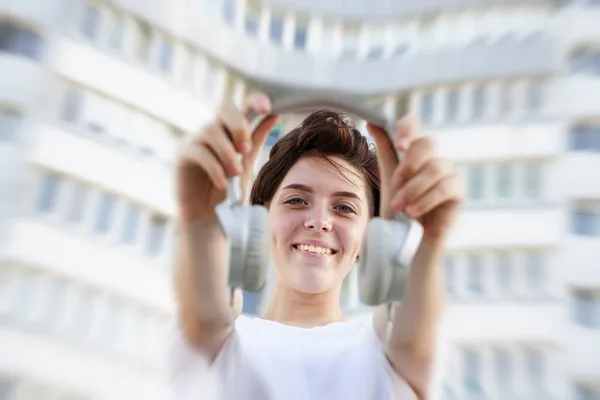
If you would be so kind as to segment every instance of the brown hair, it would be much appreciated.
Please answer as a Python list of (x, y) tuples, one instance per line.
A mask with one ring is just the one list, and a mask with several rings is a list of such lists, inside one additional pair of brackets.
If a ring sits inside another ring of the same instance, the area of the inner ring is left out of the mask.
[(253, 185), (250, 196), (250, 204), (263, 205), (268, 204), (272, 199), (277, 189), (292, 166), (302, 157), (317, 157), (329, 162), (339, 170), (339, 166), (327, 157), (336, 156), (353, 166), (362, 174), (365, 181), (371, 188), (371, 192), (367, 194), (370, 201), (370, 215), (377, 217), (379, 213), (380, 191), (380, 177), (376, 154), (365, 138), (349, 121), (346, 117), (333, 111), (321, 110), (313, 113), (303, 120), (301, 124), (277, 141), (270, 151), (269, 159), (261, 169), (258, 174)]

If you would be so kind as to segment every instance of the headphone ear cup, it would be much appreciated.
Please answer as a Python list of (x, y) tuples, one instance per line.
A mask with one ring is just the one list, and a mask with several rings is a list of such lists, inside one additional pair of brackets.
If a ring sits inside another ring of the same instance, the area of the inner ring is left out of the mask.
[(244, 291), (257, 292), (263, 289), (266, 284), (270, 256), (268, 218), (268, 213), (265, 207), (261, 206), (251, 206), (246, 209), (247, 215), (244, 217), (248, 218), (246, 252), (245, 264), (243, 273), (244, 285)]
[(369, 222), (361, 251), (358, 279), (359, 295), (362, 302), (367, 305), (374, 306), (394, 301), (400, 301), (404, 294), (405, 285), (408, 278), (408, 266), (399, 259), (407, 240), (410, 228), (408, 223), (380, 218), (373, 218)]

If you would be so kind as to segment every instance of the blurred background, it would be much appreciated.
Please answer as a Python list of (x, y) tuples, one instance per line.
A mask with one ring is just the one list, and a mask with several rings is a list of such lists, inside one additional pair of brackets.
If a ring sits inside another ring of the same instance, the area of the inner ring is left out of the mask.
[[(393, 119), (409, 111), (420, 116), (426, 133), (434, 137), (443, 156), (455, 162), (466, 179), (468, 195), (463, 214), (449, 242), (445, 264), (449, 307), (443, 326), (443, 351), (435, 394), (439, 399), (600, 400), (600, 5), (598, 0), (300, 0), (0, 0), (0, 400), (31, 400), (169, 399), (169, 385), (165, 377), (166, 337), (174, 310), (171, 275), (176, 230), (172, 167), (181, 142), (211, 118), (221, 101), (240, 102), (249, 91), (260, 89), (274, 96), (324, 91), (363, 101)], [(349, 319), (369, 319), (370, 311), (359, 303), (355, 273), (349, 274), (341, 301)], [(261, 296), (245, 294), (244, 313), (259, 314), (269, 290)], [(270, 134), (269, 147), (303, 116), (289, 116)]]

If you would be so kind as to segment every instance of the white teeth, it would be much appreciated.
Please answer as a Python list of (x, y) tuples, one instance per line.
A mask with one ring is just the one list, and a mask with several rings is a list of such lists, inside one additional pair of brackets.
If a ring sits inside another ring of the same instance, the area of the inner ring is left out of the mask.
[(330, 255), (331, 253), (331, 249), (318, 246), (302, 244), (296, 246), (300, 250), (318, 254), (324, 253), (322, 254)]

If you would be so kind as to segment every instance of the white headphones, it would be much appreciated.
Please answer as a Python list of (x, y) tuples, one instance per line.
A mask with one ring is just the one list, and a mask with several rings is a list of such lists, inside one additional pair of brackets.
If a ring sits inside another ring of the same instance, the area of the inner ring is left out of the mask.
[[(414, 249), (408, 242), (413, 242), (414, 235), (409, 235), (416, 222), (399, 213), (392, 221), (378, 217), (370, 219), (360, 254), (358, 276), (359, 297), (365, 305), (373, 306), (402, 300)], [(252, 293), (260, 291), (265, 287), (270, 256), (267, 209), (263, 206), (247, 205), (241, 195), (241, 185), (239, 176), (229, 179), (227, 199), (217, 206), (216, 211), (222, 228), (229, 241), (229, 284), (231, 288), (241, 288)], [(357, 117), (381, 128), (388, 133), (389, 145), (393, 147), (394, 124), (375, 111), (359, 104), (339, 99), (307, 97), (295, 97), (273, 101), (271, 115), (306, 112), (328, 109)], [(254, 132), (268, 116), (252, 114), (248, 117)], [(398, 154), (399, 161), (402, 155)]]

